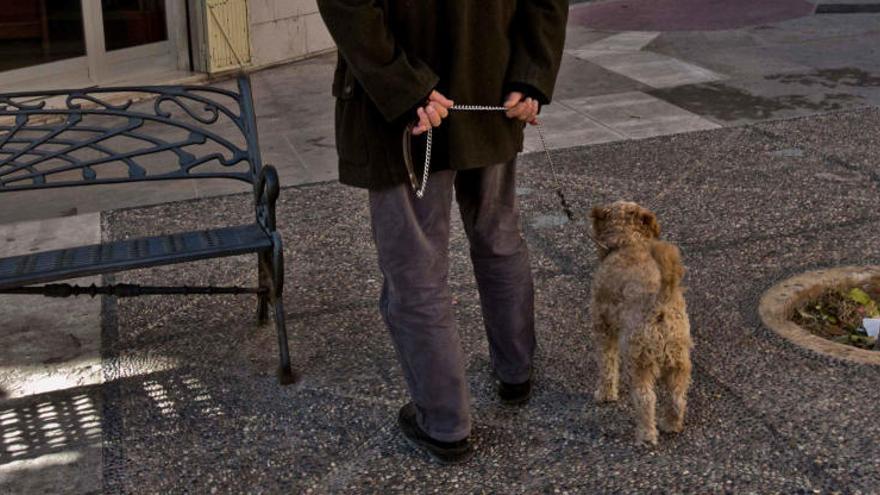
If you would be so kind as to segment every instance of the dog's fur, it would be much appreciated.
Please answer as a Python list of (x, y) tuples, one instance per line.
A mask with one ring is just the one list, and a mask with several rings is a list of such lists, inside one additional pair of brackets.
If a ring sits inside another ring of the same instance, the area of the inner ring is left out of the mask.
[[(593, 280), (591, 309), (600, 375), (594, 398), (600, 402), (617, 401), (619, 368), (622, 364), (629, 387), (636, 425), (636, 440), (641, 443), (657, 444), (657, 425), (663, 432), (680, 432), (683, 428), (686, 405), (686, 395), (691, 382), (690, 350), (692, 346), (689, 323), (681, 282), (684, 272), (678, 248), (674, 245), (660, 240), (660, 226), (652, 212), (634, 203), (619, 201), (605, 207), (594, 208), (591, 214), (601, 262)], [(656, 383), (660, 393), (660, 417), (655, 423)]]

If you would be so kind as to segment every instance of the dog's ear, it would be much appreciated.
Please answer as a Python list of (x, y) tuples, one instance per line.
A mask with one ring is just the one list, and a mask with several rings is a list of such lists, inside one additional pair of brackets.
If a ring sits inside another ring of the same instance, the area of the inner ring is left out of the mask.
[(610, 216), (610, 209), (603, 207), (595, 207), (591, 209), (592, 229), (596, 236), (601, 236), (605, 230), (607, 222)]
[(655, 238), (659, 238), (661, 234), (661, 229), (656, 216), (653, 212), (643, 209), (639, 214), (639, 219), (649, 236)]

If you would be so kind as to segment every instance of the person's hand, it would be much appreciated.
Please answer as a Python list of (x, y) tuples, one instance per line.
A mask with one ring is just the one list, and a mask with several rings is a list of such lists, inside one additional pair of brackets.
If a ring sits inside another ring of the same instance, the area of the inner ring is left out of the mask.
[(413, 135), (420, 135), (435, 127), (439, 127), (444, 119), (448, 117), (450, 108), (455, 104), (436, 90), (430, 94), (427, 105), (417, 108), (418, 121), (415, 125), (412, 132)]
[(535, 125), (538, 123), (537, 116), (540, 110), (540, 103), (536, 100), (532, 98), (525, 98), (525, 94), (515, 91), (510, 93), (504, 105), (507, 110), (506, 115), (508, 118), (515, 119)]

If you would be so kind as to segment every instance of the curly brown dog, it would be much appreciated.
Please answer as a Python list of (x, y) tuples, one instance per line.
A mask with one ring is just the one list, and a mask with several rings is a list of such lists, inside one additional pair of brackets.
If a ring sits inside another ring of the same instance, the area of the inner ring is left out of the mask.
[[(607, 206), (594, 208), (591, 215), (601, 263), (593, 279), (591, 309), (600, 375), (594, 398), (600, 402), (617, 401), (620, 357), (630, 389), (630, 395), (636, 423), (636, 440), (642, 443), (657, 444), (657, 424), (663, 432), (680, 432), (683, 428), (687, 393), (691, 380), (690, 350), (692, 346), (689, 321), (681, 282), (684, 272), (678, 248), (674, 245), (660, 240), (660, 227), (654, 213), (634, 203), (619, 201)], [(655, 422), (655, 382), (659, 386), (661, 409), (659, 420)]]

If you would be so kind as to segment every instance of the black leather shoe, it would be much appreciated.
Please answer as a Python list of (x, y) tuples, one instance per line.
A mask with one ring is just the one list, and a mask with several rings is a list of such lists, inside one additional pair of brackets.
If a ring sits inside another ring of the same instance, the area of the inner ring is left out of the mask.
[(405, 405), (400, 409), (398, 423), (405, 437), (410, 444), (417, 449), (427, 453), (433, 458), (442, 464), (457, 464), (469, 460), (473, 454), (473, 448), (468, 438), (454, 442), (442, 442), (434, 439), (427, 435), (419, 426), (416, 419), (416, 406), (410, 402)]
[(502, 382), (499, 382), (498, 391), (499, 398), (503, 404), (513, 406), (525, 404), (530, 400), (532, 393), (532, 384), (531, 380), (526, 380), (528, 381), (518, 384), (510, 384)]

